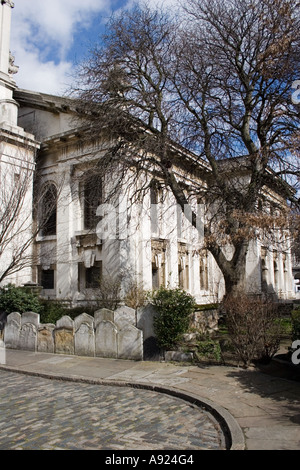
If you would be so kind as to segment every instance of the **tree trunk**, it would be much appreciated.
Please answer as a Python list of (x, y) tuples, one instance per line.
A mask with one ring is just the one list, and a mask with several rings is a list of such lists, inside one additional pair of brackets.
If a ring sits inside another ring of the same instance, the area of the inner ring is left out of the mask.
[(221, 248), (211, 246), (209, 250), (212, 254), (222, 273), (224, 278), (225, 286), (225, 297), (243, 292), (245, 292), (246, 286), (246, 261), (249, 244), (248, 242), (242, 242), (235, 246), (234, 253), (230, 261), (225, 256)]

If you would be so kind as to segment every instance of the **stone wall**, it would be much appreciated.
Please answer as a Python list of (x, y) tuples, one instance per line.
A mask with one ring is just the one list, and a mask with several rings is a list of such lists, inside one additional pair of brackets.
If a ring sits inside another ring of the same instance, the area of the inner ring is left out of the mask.
[(73, 320), (68, 316), (64, 316), (54, 324), (41, 324), (39, 314), (28, 312), (23, 314), (15, 313), (8, 315), (4, 333), (4, 339), (5, 347), (9, 349), (17, 349), (30, 351), (82, 356), (115, 358), (137, 360), (143, 360), (143, 332), (134, 326), (135, 320), (135, 311), (126, 307), (121, 307), (115, 312), (105, 309), (95, 312), (94, 317), (84, 313)]
[(191, 327), (195, 328), (203, 334), (210, 334), (218, 330), (219, 320), (219, 311), (215, 307), (211, 309), (203, 310), (196, 310), (192, 316)]

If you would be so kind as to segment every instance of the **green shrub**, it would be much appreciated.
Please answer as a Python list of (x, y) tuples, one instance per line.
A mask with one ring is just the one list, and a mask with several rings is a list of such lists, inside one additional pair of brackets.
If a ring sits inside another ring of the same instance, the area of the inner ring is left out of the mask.
[(42, 303), (43, 307), (43, 311), (41, 312), (40, 319), (41, 323), (45, 324), (46, 323), (50, 323), (55, 324), (57, 320), (58, 320), (64, 316), (68, 316), (74, 320), (75, 318), (83, 313), (87, 313), (93, 317), (95, 309), (84, 307), (78, 307), (70, 308), (65, 305), (65, 303), (59, 301), (55, 301), (43, 300)]
[(20, 314), (31, 311), (37, 313), (41, 313), (43, 308), (39, 298), (28, 289), (23, 287), (16, 287), (12, 285), (8, 285), (0, 289), (0, 310), (2, 310), (9, 314), (13, 312), (19, 312)]
[(154, 319), (154, 330), (159, 347), (166, 350), (174, 348), (181, 339), (183, 334), (187, 332), (190, 322), (190, 315), (194, 312), (195, 306), (195, 300), (191, 295), (180, 289), (169, 289), (163, 287), (153, 292), (150, 297), (150, 302), (154, 307), (157, 314)]
[(197, 347), (196, 355), (200, 358), (202, 357), (215, 360), (219, 362), (222, 360), (222, 353), (220, 343), (218, 340), (213, 340), (212, 338), (208, 337), (204, 339), (203, 339), (198, 342)]
[(40, 321), (43, 325), (44, 324), (50, 323), (55, 324), (57, 320), (58, 320), (65, 315), (69, 315), (68, 314), (65, 307), (59, 302), (55, 302), (46, 300), (41, 301), (44, 308), (43, 309), (40, 315)]
[(291, 312), (292, 326), (292, 341), (294, 341), (300, 339), (300, 309), (296, 309)]

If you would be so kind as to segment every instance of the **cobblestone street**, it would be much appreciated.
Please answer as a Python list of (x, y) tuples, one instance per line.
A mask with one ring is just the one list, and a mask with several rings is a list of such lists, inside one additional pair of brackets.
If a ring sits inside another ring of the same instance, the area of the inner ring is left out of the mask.
[(221, 449), (225, 447), (223, 436), (219, 426), (209, 414), (177, 398), (151, 391), (121, 387), (64, 382), (33, 377), (0, 371), (0, 390), (1, 394), (0, 415), (0, 450), (16, 449), (37, 450), (73, 449), (140, 450), (186, 450)]

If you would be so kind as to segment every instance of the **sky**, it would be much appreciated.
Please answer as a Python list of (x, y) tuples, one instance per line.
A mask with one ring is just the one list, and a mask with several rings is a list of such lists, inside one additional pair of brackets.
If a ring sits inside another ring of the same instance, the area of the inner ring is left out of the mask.
[[(14, 0), (14, 7), (12, 11), (11, 42), (11, 51), (15, 58), (15, 65), (19, 66), (19, 72), (14, 77), (18, 87), (39, 92), (60, 95), (66, 93), (73, 81), (75, 66), (87, 56), (93, 45), (100, 37), (111, 14), (122, 8), (130, 8), (133, 0)], [(174, 0), (163, 0), (163, 6), (170, 6)], [(147, 4), (155, 4), (161, 0), (148, 0)]]

